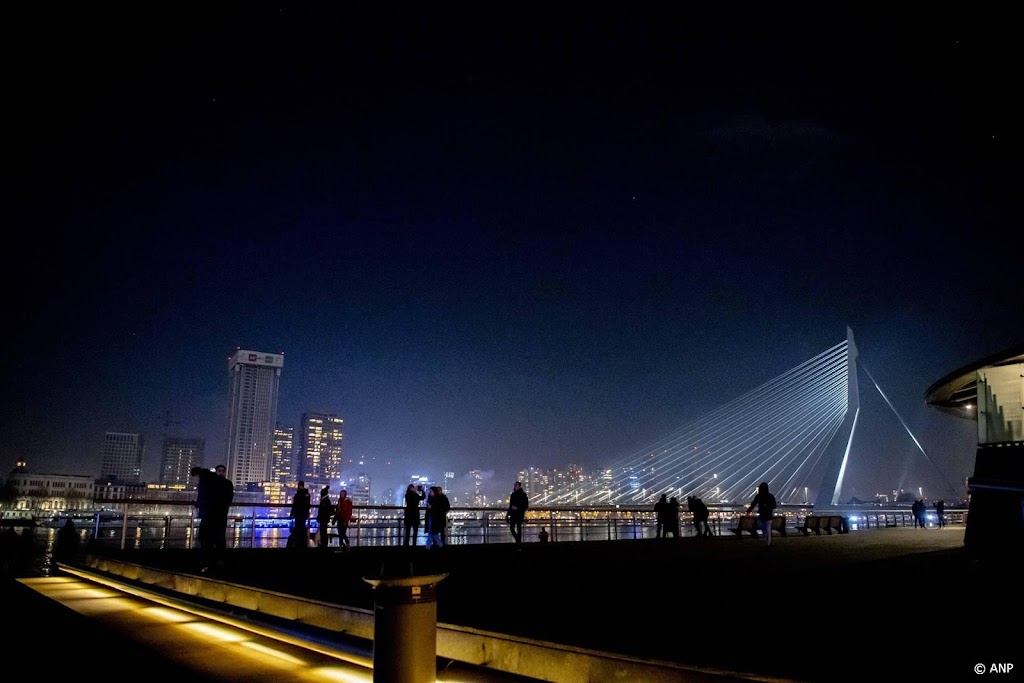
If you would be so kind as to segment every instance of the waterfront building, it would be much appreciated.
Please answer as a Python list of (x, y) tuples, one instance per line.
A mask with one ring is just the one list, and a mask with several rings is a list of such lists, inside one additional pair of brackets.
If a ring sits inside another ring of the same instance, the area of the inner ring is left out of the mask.
[(273, 435), (276, 426), (280, 379), (284, 360), (283, 354), (238, 349), (228, 360), (229, 380), (229, 397), (226, 464), (228, 469), (227, 475), (237, 489), (247, 490), (254, 486), (262, 487), (271, 480), (272, 450)]
[(973, 476), (968, 479), (969, 505), (969, 519), (965, 533), (965, 544), (977, 552), (1002, 552), (1009, 548), (1018, 551), (1024, 540), (1024, 399), (1024, 343), (979, 360), (951, 373), (934, 384), (926, 392), (926, 401), (943, 412), (976, 422), (977, 444)]
[(26, 461), (18, 461), (6, 480), (5, 487), (9, 500), (5, 500), (0, 516), (4, 519), (25, 519), (48, 518), (61, 513), (93, 509), (96, 482), (93, 477), (85, 475), (46, 473), (31, 473)]
[(164, 439), (162, 451), (159, 479), (159, 483), (165, 487), (186, 486), (191, 483), (190, 478), (190, 471), (193, 466), (203, 465), (205, 441), (200, 438), (191, 438), (169, 437)]
[(322, 486), (340, 482), (342, 476), (343, 434), (344, 421), (338, 415), (316, 412), (304, 413), (301, 420), (300, 465), (302, 474), (296, 478), (304, 480), (311, 490), (319, 491)]
[(140, 434), (115, 432), (106, 432), (102, 447), (102, 461), (100, 475), (100, 479), (105, 480), (112, 479), (123, 482), (140, 482), (144, 448), (144, 439)]

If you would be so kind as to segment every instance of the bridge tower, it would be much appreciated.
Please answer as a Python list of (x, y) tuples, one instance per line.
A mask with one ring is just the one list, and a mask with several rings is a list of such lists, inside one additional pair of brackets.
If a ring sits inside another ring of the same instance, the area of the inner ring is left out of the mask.
[(839, 504), (850, 453), (850, 449), (855, 431), (860, 408), (857, 366), (858, 351), (855, 342), (852, 329), (847, 327), (847, 406), (844, 418), (835, 434), (826, 448), (822, 459), (824, 468), (820, 484), (817, 488), (814, 504), (816, 509)]

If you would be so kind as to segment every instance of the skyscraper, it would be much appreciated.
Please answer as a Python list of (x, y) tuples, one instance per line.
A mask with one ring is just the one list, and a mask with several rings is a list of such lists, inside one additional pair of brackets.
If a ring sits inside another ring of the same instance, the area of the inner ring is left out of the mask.
[(159, 483), (170, 486), (175, 485), (188, 485), (190, 481), (190, 471), (192, 467), (202, 465), (204, 458), (204, 440), (200, 438), (187, 438), (169, 437), (164, 440), (159, 479)]
[(140, 482), (144, 445), (142, 435), (130, 433), (106, 432), (102, 448), (102, 461), (100, 479), (112, 479), (122, 482)]
[(297, 482), (297, 478), (294, 473), (298, 469), (295, 464), (294, 451), (294, 426), (279, 424), (275, 429), (272, 446), (271, 482), (263, 488), (269, 503), (286, 503), (291, 499)]
[(319, 487), (329, 484), (337, 485), (342, 473), (343, 419), (332, 414), (310, 412), (303, 415), (301, 425), (301, 451), (299, 461), (301, 474), (297, 477), (306, 481), (307, 485)]
[(293, 484), (298, 480), (297, 469), (294, 460), (294, 427), (289, 425), (278, 425), (275, 429), (274, 438), (272, 446), (272, 479), (284, 485)]
[(228, 359), (230, 397), (228, 411), (226, 464), (228, 469), (227, 475), (236, 487), (261, 486), (271, 480), (272, 446), (277, 415), (279, 384), (284, 358), (283, 354), (238, 350)]

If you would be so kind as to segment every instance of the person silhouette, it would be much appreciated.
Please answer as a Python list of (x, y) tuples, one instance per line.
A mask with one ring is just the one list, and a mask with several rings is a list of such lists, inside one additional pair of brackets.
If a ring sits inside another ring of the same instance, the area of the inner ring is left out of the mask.
[(191, 476), (198, 477), (196, 507), (201, 520), (198, 531), (199, 546), (203, 561), (200, 571), (205, 573), (212, 566), (222, 564), (226, 548), (226, 531), (228, 514), (233, 498), (234, 491), (232, 482), (226, 478), (226, 465), (216, 465), (214, 472), (202, 467), (193, 467), (190, 471)]
[(80, 538), (78, 532), (72, 519), (68, 518), (63, 526), (58, 530), (52, 556), (53, 563), (71, 564), (75, 562), (79, 550), (80, 542)]
[(506, 517), (510, 530), (517, 545), (521, 545), (522, 541), (522, 533), (526, 510), (528, 509), (528, 497), (522, 486), (521, 482), (516, 481), (509, 498), (509, 504)]
[(351, 522), (353, 514), (353, 501), (349, 496), (346, 489), (340, 490), (335, 517), (339, 538), (339, 546), (344, 550), (350, 549), (350, 541), (347, 534), (347, 530)]
[(425, 500), (425, 495), (422, 485), (417, 485), (410, 483), (407, 488), (404, 498), (404, 535), (402, 545), (406, 546), (410, 545), (410, 536), (411, 538), (411, 545), (417, 545), (418, 539), (418, 533), (420, 525), (420, 501)]
[(549, 542), (549, 534), (544, 526), (543, 526), (538, 534), (538, 539), (540, 543), (545, 543)]
[(669, 520), (670, 510), (667, 494), (661, 494), (659, 500), (655, 503), (654, 508), (656, 519), (656, 538), (661, 538), (665, 537), (666, 531), (666, 526)]
[(944, 510), (945, 507), (944, 500), (940, 500), (935, 503), (934, 506), (936, 512), (937, 520), (937, 525), (940, 529), (945, 527)]
[(665, 523), (665, 539), (671, 533), (675, 539), (680, 538), (680, 526), (679, 517), (680, 503), (676, 497), (670, 497), (668, 504), (668, 510)]
[(289, 548), (302, 549), (308, 547), (308, 531), (307, 527), (311, 506), (310, 494), (303, 481), (298, 481), (289, 515), (293, 520), (293, 527), (287, 543)]
[(710, 515), (709, 510), (704, 502), (699, 498), (692, 496), (688, 498), (688, 507), (691, 512), (696, 536), (711, 536), (712, 534), (708, 521)]
[(920, 499), (914, 502), (917, 507), (915, 515), (916, 525), (922, 529), (926, 529), (926, 505), (923, 499)]
[(763, 482), (759, 485), (757, 493), (747, 509), (747, 514), (751, 513), (757, 507), (757, 516), (765, 544), (770, 547), (772, 540), (771, 527), (777, 503), (774, 495), (770, 493), (768, 482)]
[(322, 487), (320, 494), (317, 511), (317, 544), (319, 549), (323, 551), (328, 551), (330, 540), (329, 532), (331, 520), (334, 516), (335, 511), (329, 495), (329, 485)]
[(428, 549), (440, 548), (444, 546), (445, 540), (445, 530), (447, 522), (447, 515), (451, 508), (450, 503), (441, 486), (433, 486), (431, 490), (431, 494), (428, 498), (429, 502), (426, 513), (428, 534), (427, 543)]

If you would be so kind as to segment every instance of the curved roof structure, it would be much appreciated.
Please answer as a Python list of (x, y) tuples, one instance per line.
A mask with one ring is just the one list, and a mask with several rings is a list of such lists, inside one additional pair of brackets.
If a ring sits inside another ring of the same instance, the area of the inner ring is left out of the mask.
[(976, 419), (977, 394), (976, 373), (985, 368), (1024, 362), (1024, 343), (970, 364), (947, 375), (929, 387), (925, 393), (926, 402), (947, 413), (967, 419)]

